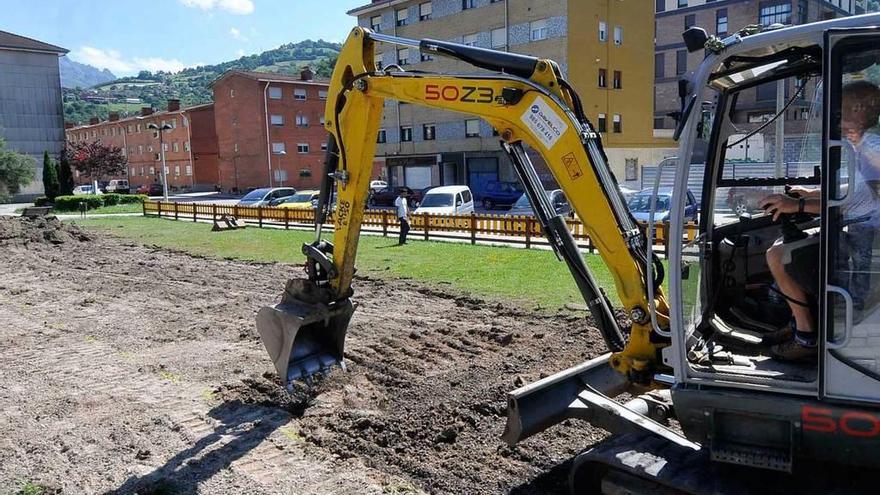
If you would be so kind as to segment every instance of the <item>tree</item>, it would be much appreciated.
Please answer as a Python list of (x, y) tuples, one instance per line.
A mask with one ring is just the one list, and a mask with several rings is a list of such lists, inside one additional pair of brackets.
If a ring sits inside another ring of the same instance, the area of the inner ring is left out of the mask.
[(74, 144), (72, 148), (71, 159), (73, 167), (82, 174), (86, 175), (92, 180), (98, 180), (106, 176), (122, 174), (127, 163), (126, 159), (121, 148), (114, 146), (106, 146), (100, 141), (86, 143), (82, 142)]
[(4, 201), (8, 200), (9, 195), (18, 193), (22, 187), (31, 183), (35, 176), (36, 170), (35, 164), (32, 158), (5, 148), (5, 143), (0, 137), (0, 200)]
[(60, 154), (59, 160), (57, 164), (58, 171), (57, 174), (59, 184), (58, 191), (58, 195), (72, 195), (75, 184), (69, 159), (70, 151), (65, 147)]
[(44, 195), (50, 200), (54, 200), (55, 197), (59, 195), (59, 184), (57, 168), (54, 162), (49, 156), (48, 151), (44, 151), (43, 164), (43, 172), (42, 176), (44, 187)]

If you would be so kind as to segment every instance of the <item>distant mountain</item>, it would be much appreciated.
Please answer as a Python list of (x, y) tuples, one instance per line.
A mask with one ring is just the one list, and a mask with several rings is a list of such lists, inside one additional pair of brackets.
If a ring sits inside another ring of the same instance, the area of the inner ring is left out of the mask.
[(65, 56), (60, 58), (59, 63), (62, 87), (67, 88), (86, 88), (116, 79), (115, 75), (107, 69), (102, 70), (89, 65), (76, 62)]
[[(122, 117), (136, 112), (141, 105), (165, 108), (167, 98), (179, 98), (183, 107), (212, 102), (212, 93), (207, 85), (225, 71), (233, 69), (292, 75), (298, 75), (304, 66), (308, 66), (320, 77), (330, 77), (342, 44), (322, 41), (305, 40), (297, 43), (291, 43), (260, 53), (217, 64), (188, 68), (176, 73), (141, 71), (138, 75), (103, 81), (94, 85), (80, 85), (81, 91), (65, 90), (64, 99), (65, 122), (87, 122), (90, 117), (106, 118), (110, 111), (119, 112)], [(66, 79), (62, 65), (62, 80)]]

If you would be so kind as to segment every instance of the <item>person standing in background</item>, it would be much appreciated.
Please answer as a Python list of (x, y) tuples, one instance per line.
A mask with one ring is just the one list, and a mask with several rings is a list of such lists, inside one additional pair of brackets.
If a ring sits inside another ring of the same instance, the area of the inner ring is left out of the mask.
[(410, 227), (409, 219), (408, 194), (407, 189), (401, 188), (395, 201), (395, 205), (400, 223), (399, 245), (402, 245), (406, 244), (406, 240)]

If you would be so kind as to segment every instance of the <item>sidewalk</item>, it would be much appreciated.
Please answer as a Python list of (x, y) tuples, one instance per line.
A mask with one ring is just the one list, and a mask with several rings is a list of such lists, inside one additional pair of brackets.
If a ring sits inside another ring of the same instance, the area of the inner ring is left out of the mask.
[(18, 216), (21, 214), (15, 212), (15, 210), (35, 205), (32, 203), (11, 203), (9, 204), (0, 204), (0, 216)]

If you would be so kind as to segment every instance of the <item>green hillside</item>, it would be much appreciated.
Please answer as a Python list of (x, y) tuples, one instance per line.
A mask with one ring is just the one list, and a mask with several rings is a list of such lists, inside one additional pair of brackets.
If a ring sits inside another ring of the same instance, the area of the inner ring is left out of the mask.
[(142, 105), (164, 108), (168, 98), (179, 98), (183, 107), (210, 102), (212, 97), (208, 84), (227, 70), (234, 69), (286, 74), (298, 74), (301, 68), (308, 65), (321, 77), (329, 77), (341, 46), (337, 43), (306, 40), (296, 43), (286, 44), (271, 50), (218, 64), (185, 69), (176, 73), (142, 71), (138, 76), (115, 79), (85, 90), (64, 90), (64, 115), (67, 122), (87, 123), (90, 117), (97, 116), (104, 119), (110, 111), (119, 111), (123, 116), (136, 113)]

